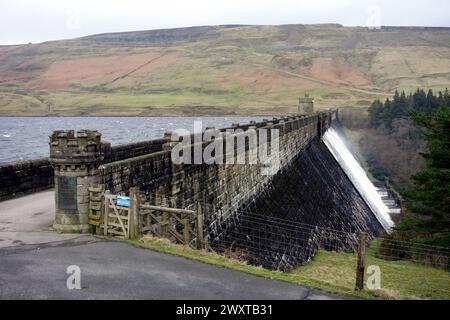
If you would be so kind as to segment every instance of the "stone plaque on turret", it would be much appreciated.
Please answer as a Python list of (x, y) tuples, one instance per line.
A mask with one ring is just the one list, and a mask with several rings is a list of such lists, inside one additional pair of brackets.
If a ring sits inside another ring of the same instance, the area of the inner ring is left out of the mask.
[(61, 176), (57, 176), (58, 182), (57, 184), (59, 187), (57, 191), (58, 193), (58, 209), (69, 210), (68, 213), (72, 210), (74, 210), (73, 213), (76, 213), (77, 207), (77, 177)]

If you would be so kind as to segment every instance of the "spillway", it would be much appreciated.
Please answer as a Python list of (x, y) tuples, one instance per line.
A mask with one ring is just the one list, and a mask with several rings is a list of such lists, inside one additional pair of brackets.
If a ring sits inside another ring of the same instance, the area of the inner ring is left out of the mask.
[(297, 265), (306, 263), (312, 259), (319, 248), (329, 250), (351, 252), (356, 249), (358, 234), (363, 231), (372, 239), (386, 233), (385, 229), (380, 220), (386, 225), (385, 220), (377, 217), (362, 195), (345, 171), (346, 166), (337, 161), (322, 139), (315, 138), (305, 149), (301, 150), (296, 158), (282, 170), (276, 173), (268, 186), (259, 194), (242, 205), (238, 213), (231, 219), (223, 223), (219, 223), (210, 235), (210, 246), (218, 251), (234, 250), (238, 253), (244, 253), (249, 264), (260, 265), (270, 269), (289, 270)]
[(330, 127), (325, 133), (322, 139), (327, 147), (353, 184), (385, 230), (385, 231), (389, 233), (394, 224), (389, 214), (389, 210), (382, 200), (382, 199), (373, 183), (370, 180), (362, 167), (345, 143), (344, 137), (334, 128)]

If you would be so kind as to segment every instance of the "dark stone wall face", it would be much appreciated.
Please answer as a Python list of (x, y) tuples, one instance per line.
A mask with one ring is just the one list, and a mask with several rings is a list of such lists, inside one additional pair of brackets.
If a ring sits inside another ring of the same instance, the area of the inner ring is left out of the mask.
[(0, 201), (9, 199), (14, 197), (47, 189), (53, 186), (54, 182), (54, 175), (52, 166), (47, 158), (43, 158), (39, 159), (26, 161), (21, 161), (7, 164), (0, 166)]
[(340, 251), (352, 251), (356, 248), (357, 234), (364, 230), (371, 239), (384, 232), (382, 227), (344, 172), (320, 139), (316, 137), (303, 151), (299, 153), (293, 162), (277, 173), (264, 190), (251, 200), (246, 202), (227, 223), (219, 224), (216, 229), (208, 230), (211, 239), (210, 244), (220, 249), (224, 249), (223, 243), (232, 243), (235, 249), (245, 251), (251, 263), (273, 269), (288, 270), (296, 265), (305, 263), (311, 260), (318, 248)]
[(170, 181), (171, 173), (171, 167), (170, 152), (163, 151), (158, 152), (133, 158), (104, 164), (99, 167), (99, 181), (105, 186), (105, 190), (109, 190), (112, 194), (126, 194), (131, 187), (139, 187), (141, 191), (148, 191), (163, 187)]
[(382, 228), (378, 221), (366, 204), (345, 173), (321, 140), (316, 139), (307, 146), (290, 165), (274, 177), (268, 188), (257, 197), (256, 201), (242, 207), (243, 211), (257, 212), (262, 215), (271, 216), (303, 223), (350, 233), (357, 233), (363, 230), (375, 236)]
[(120, 145), (111, 147), (111, 152), (105, 155), (105, 163), (113, 162), (135, 157), (151, 153), (158, 152), (162, 150), (162, 145), (167, 141), (164, 139), (157, 139), (153, 140)]

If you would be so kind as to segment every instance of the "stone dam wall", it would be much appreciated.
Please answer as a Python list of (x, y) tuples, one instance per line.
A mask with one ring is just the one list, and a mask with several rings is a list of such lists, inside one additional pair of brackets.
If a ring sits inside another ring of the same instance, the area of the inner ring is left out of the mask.
[[(383, 228), (320, 138), (315, 138), (293, 161), (275, 175), (267, 187), (253, 199), (243, 204), (231, 220), (226, 223), (219, 224), (217, 230), (211, 233), (210, 245), (220, 248), (221, 243), (233, 243), (234, 250), (245, 250), (251, 258), (250, 263), (272, 269), (288, 270), (293, 267), (311, 260), (319, 248), (331, 250), (352, 251), (356, 245), (357, 237), (351, 237), (364, 230), (370, 239), (383, 234)], [(292, 226), (278, 223), (279, 219), (292, 222)], [(287, 232), (291, 233), (286, 239), (282, 239)], [(327, 241), (322, 242), (324, 235)], [(315, 230), (308, 227), (315, 226)]]
[[(192, 208), (199, 203), (205, 215), (204, 234), (212, 249), (220, 251), (225, 243), (232, 243), (235, 251), (240, 245), (251, 263), (273, 269), (286, 270), (310, 260), (319, 248), (332, 249), (338, 244), (339, 250), (350, 251), (355, 249), (357, 238), (353, 236), (364, 230), (370, 239), (380, 235), (384, 232), (382, 227), (335, 159), (321, 140), (321, 136), (331, 125), (336, 116), (336, 112), (324, 112), (313, 115), (275, 119), (220, 129), (224, 145), (222, 149), (226, 150), (227, 129), (242, 129), (243, 133), (231, 134), (232, 139), (237, 139), (250, 128), (258, 132), (264, 129), (277, 129), (279, 134), (278, 167), (270, 174), (266, 174), (267, 167), (262, 163), (250, 164), (174, 164), (171, 160), (171, 154), (176, 142), (170, 140), (170, 133), (166, 133), (166, 142), (162, 146), (162, 150), (150, 154), (103, 164), (99, 167), (98, 183), (114, 194), (126, 194), (131, 187), (138, 187), (151, 204), (180, 208)], [(232, 152), (224, 151), (225, 159), (236, 157), (238, 151), (236, 147)], [(243, 151), (248, 158), (251, 151), (250, 144), (246, 142)], [(314, 230), (298, 229), (296, 225), (316, 226)], [(323, 230), (327, 230), (327, 240), (334, 239), (331, 243), (323, 243)], [(292, 226), (280, 226), (279, 220), (292, 221)], [(260, 228), (255, 230), (253, 217), (257, 215)], [(286, 232), (287, 227), (293, 236), (280, 241)], [(194, 150), (194, 143), (184, 146), (183, 151)], [(269, 134), (265, 147), (269, 149), (273, 138)], [(201, 150), (206, 150), (211, 143), (201, 143)], [(259, 139), (258, 147), (262, 146)]]
[[(131, 187), (138, 187), (152, 204), (183, 208), (189, 208), (198, 203), (202, 206), (205, 216), (205, 226), (212, 230), (235, 214), (239, 207), (243, 206), (249, 199), (262, 192), (273, 178), (273, 174), (265, 174), (266, 166), (259, 162), (255, 164), (237, 164), (237, 143), (234, 149), (224, 153), (225, 159), (234, 158), (234, 164), (174, 164), (171, 160), (171, 152), (176, 142), (170, 141), (168, 132), (166, 138), (167, 142), (159, 152), (103, 164), (99, 168), (98, 182), (113, 194), (121, 193), (126, 194)], [(232, 127), (220, 129), (224, 142), (223, 150), (226, 150), (226, 139), (246, 139), (244, 154), (247, 159), (251, 151), (249, 140), (242, 136), (250, 129), (254, 129), (258, 138), (262, 129), (267, 129), (268, 137), (265, 147), (270, 150), (272, 140), (271, 129), (277, 129), (279, 134), (279, 151), (276, 155), (280, 165), (276, 170), (281, 170), (296, 158), (308, 144), (330, 125), (333, 112), (315, 115), (288, 117), (241, 125), (236, 124)], [(227, 129), (237, 130), (241, 128), (241, 133), (227, 135)], [(194, 143), (184, 146), (185, 151), (195, 149)], [(209, 143), (202, 143), (200, 148), (204, 151), (208, 147)], [(258, 139), (258, 148), (262, 147)]]
[[(131, 187), (139, 189), (144, 201), (154, 205), (176, 208), (191, 209), (199, 205), (204, 215), (203, 234), (210, 247), (219, 252), (226, 243), (231, 243), (234, 249), (242, 248), (251, 263), (273, 269), (288, 270), (294, 266), (309, 261), (319, 248), (334, 249), (333, 245), (340, 244), (339, 250), (354, 250), (356, 238), (348, 237), (365, 230), (370, 239), (381, 234), (383, 229), (358, 192), (320, 138), (337, 118), (337, 110), (306, 115), (292, 116), (234, 125), (228, 128), (208, 128), (203, 132), (175, 138), (169, 131), (160, 139), (112, 147), (108, 142), (101, 141), (101, 135), (98, 131), (83, 130), (55, 131), (50, 137), (50, 158), (39, 160), (42, 167), (30, 165), (26, 167), (31, 176), (41, 177), (44, 170), (46, 179), (36, 180), (39, 188), (51, 185), (54, 180), (56, 213), (54, 228), (63, 232), (89, 232), (88, 215), (90, 199), (89, 187), (95, 186), (113, 194), (127, 195)], [(3, 179), (24, 175), (16, 166), (4, 171)], [(324, 230), (328, 230), (327, 239), (336, 239), (333, 243), (322, 243)], [(184, 162), (174, 162), (174, 155), (183, 155)], [(26, 190), (32, 190), (32, 185), (25, 183), (22, 187)], [(209, 154), (213, 156), (207, 162), (201, 157)], [(248, 163), (256, 153), (256, 162)], [(301, 226), (314, 226), (306, 231)], [(239, 162), (242, 155), (245, 161)]]
[(7, 164), (0, 166), (0, 201), (26, 194), (41, 191), (53, 187), (54, 183), (54, 175), (52, 166), (47, 158), (38, 159), (27, 161), (20, 161)]
[[(336, 111), (329, 111), (306, 116), (291, 116), (240, 125), (235, 123), (229, 128), (216, 129), (208, 128), (203, 132), (175, 137), (168, 131), (163, 138), (138, 144), (139, 150), (136, 144), (127, 147), (111, 148), (110, 143), (101, 141), (101, 133), (90, 130), (81, 130), (55, 131), (50, 137), (50, 161), (55, 171), (55, 197), (56, 215), (54, 227), (59, 231), (78, 232), (85, 232), (91, 228), (88, 224), (89, 186), (98, 186), (113, 194), (128, 194), (131, 187), (135, 187), (145, 194), (151, 204), (180, 208), (189, 208), (200, 203), (205, 216), (205, 225), (214, 227), (217, 222), (227, 221), (241, 205), (260, 192), (270, 180), (274, 173), (284, 167), (314, 138), (321, 135), (336, 116)], [(241, 156), (248, 160), (262, 149), (271, 150), (272, 146), (279, 147), (268, 156), (269, 163), (258, 161), (251, 164), (247, 161), (239, 162)], [(189, 158), (180, 163), (173, 161), (173, 150), (184, 155), (191, 153)], [(203, 162), (203, 154), (210, 150), (211, 163)], [(216, 150), (216, 145), (223, 146), (222, 150)], [(199, 150), (200, 159), (193, 155)], [(214, 161), (220, 158), (225, 162)], [(275, 171), (267, 175), (268, 170)]]

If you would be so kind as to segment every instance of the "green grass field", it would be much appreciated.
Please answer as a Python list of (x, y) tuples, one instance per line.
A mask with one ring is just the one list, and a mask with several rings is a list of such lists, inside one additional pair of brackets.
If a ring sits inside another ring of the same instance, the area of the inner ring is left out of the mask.
[(387, 261), (375, 257), (376, 242), (366, 251), (366, 266), (373, 265), (379, 266), (381, 273), (381, 290), (369, 290), (365, 287), (363, 291), (355, 292), (356, 254), (331, 252), (320, 250), (314, 259), (304, 266), (300, 266), (287, 273), (272, 271), (259, 267), (249, 265), (243, 262), (228, 258), (218, 254), (204, 251), (194, 250), (189, 247), (173, 244), (167, 240), (148, 238), (144, 240), (130, 240), (129, 242), (136, 246), (183, 257), (201, 262), (220, 266), (249, 273), (255, 275), (303, 285), (333, 293), (353, 297), (371, 299), (450, 299), (450, 272), (445, 270), (422, 265), (407, 261)]

